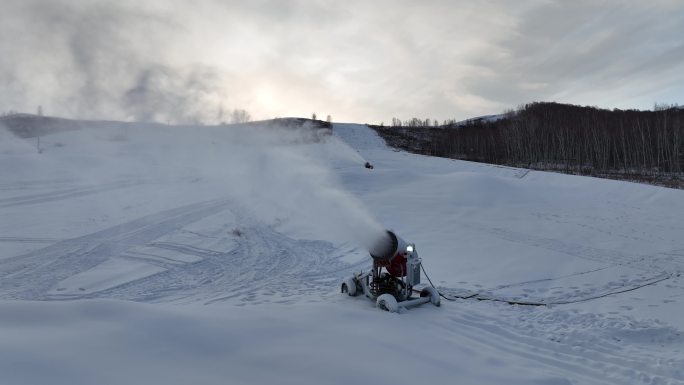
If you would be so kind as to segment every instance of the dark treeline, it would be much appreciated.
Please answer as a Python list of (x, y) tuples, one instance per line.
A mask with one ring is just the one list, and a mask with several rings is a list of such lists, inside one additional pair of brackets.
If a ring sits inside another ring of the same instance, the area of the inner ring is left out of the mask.
[(630, 175), (657, 176), (681, 176), (684, 166), (684, 110), (675, 106), (658, 106), (652, 111), (622, 110), (609, 110), (554, 103), (532, 103), (508, 113), (497, 120), (476, 120), (463, 123), (429, 127), (425, 125), (418, 127), (375, 127), (391, 144), (408, 150), (436, 156), (498, 164), (600, 176)]

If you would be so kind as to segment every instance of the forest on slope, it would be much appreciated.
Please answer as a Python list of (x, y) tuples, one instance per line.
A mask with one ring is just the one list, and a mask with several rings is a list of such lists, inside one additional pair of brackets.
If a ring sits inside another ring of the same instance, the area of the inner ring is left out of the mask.
[[(372, 126), (390, 145), (412, 152), (441, 157), (542, 170), (644, 182), (678, 188), (684, 188), (684, 109), (676, 106), (656, 106), (653, 111), (625, 110), (611, 110), (548, 102), (536, 102), (522, 106), (515, 111), (510, 111), (496, 119), (475, 119), (459, 123), (451, 123), (439, 126), (426, 124), (403, 124), (395, 118), (391, 126)], [(422, 122), (418, 118), (408, 122)]]

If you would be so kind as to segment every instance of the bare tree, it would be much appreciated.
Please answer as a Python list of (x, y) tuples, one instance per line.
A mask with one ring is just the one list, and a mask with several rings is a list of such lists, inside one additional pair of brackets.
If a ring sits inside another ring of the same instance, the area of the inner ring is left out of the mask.
[(231, 115), (231, 122), (235, 124), (245, 123), (250, 121), (251, 120), (251, 116), (250, 115), (246, 110), (242, 109), (234, 109)]

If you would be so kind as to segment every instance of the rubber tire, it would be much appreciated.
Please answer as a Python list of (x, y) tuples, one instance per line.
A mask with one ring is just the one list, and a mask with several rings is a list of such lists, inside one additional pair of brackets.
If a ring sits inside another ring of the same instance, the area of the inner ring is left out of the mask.
[(440, 305), (440, 297), (439, 292), (434, 288), (429, 286), (427, 287), (426, 287), (421, 290), (420, 297), (429, 297), (432, 304), (439, 307)]
[(376, 306), (381, 309), (387, 311), (391, 313), (396, 313), (399, 311), (399, 307), (398, 303), (394, 297), (390, 294), (382, 294), (377, 298), (376, 302)]
[(350, 296), (354, 297), (358, 294), (357, 289), (356, 283), (354, 279), (350, 277), (350, 278), (345, 279), (345, 280), (341, 285), (341, 291), (342, 293), (346, 293)]

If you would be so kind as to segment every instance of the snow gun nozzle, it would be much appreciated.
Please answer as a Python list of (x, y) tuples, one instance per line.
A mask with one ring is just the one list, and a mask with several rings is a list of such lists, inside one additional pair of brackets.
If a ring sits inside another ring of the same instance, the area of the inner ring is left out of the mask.
[(369, 251), (372, 258), (376, 260), (390, 260), (401, 251), (401, 252), (405, 251), (407, 247), (407, 243), (390, 230), (386, 230), (384, 235), (375, 241), (374, 246)]

